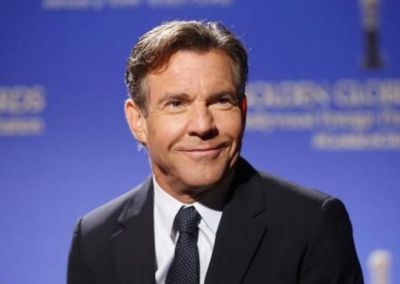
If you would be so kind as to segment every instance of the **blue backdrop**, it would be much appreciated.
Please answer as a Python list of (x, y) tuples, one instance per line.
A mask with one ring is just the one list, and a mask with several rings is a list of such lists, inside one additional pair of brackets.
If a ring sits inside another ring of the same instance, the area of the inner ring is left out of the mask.
[(133, 187), (150, 173), (145, 151), (139, 151), (125, 124), (123, 109), (126, 91), (123, 81), (125, 64), (131, 47), (142, 33), (165, 20), (180, 19), (201, 19), (222, 21), (244, 41), (249, 51), (250, 63), (248, 124), (242, 154), (258, 168), (308, 187), (315, 188), (339, 197), (345, 202), (352, 219), (355, 240), (367, 283), (371, 283), (367, 256), (376, 249), (386, 249), (392, 256), (392, 283), (400, 283), (400, 210), (398, 206), (400, 194), (400, 0), (366, 1), (331, 0), (289, 1), (199, 0), (42, 0), (22, 1), (0, 0), (0, 284), (29, 283), (52, 284), (65, 282), (67, 255), (74, 223), (79, 216)]

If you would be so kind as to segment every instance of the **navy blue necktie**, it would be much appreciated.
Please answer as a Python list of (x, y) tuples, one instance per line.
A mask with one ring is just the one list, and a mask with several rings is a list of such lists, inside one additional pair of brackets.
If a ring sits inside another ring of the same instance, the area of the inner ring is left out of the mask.
[(179, 233), (179, 237), (175, 249), (175, 253), (173, 261), (169, 269), (165, 284), (199, 284), (199, 255), (197, 245), (198, 234), (199, 230), (198, 227), (201, 217), (193, 206), (190, 207), (181, 207), (176, 216), (174, 222), (174, 227)]

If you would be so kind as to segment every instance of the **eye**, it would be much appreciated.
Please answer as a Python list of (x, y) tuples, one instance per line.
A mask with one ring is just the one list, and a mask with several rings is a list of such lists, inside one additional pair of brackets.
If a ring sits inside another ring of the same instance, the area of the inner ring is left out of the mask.
[(213, 103), (216, 107), (223, 109), (229, 109), (237, 105), (237, 101), (233, 96), (229, 95), (223, 95), (216, 97)]
[(230, 98), (226, 97), (222, 97), (218, 99), (217, 102), (217, 103), (222, 104), (228, 104), (232, 103)]
[(182, 111), (183, 110), (185, 105), (185, 101), (180, 99), (174, 99), (176, 98), (168, 100), (164, 103), (163, 108), (167, 111), (171, 112), (175, 112)]
[(170, 100), (172, 101), (168, 101), (166, 105), (166, 106), (175, 108), (178, 107), (182, 106), (183, 104), (183, 102), (179, 100)]

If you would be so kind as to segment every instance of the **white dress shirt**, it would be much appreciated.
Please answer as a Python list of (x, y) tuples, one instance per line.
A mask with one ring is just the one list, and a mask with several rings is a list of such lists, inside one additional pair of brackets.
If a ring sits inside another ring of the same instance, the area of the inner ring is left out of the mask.
[(154, 221), (155, 247), (157, 267), (155, 276), (157, 284), (164, 284), (166, 279), (167, 274), (174, 257), (175, 247), (179, 233), (173, 230), (173, 224), (176, 214), (182, 206), (188, 207), (193, 205), (202, 218), (199, 224), (199, 232), (197, 245), (199, 253), (200, 273), (200, 283), (204, 283), (207, 271), (210, 261), (214, 245), (217, 230), (222, 215), (222, 211), (211, 209), (198, 202), (191, 204), (185, 204), (180, 202), (162, 189), (153, 176), (154, 190)]

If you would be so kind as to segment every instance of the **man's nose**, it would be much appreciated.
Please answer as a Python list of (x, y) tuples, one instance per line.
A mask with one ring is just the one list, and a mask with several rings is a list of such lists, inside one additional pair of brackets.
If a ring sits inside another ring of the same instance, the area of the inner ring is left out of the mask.
[(201, 137), (203, 139), (208, 139), (213, 137), (217, 134), (217, 130), (213, 113), (207, 105), (195, 105), (192, 109), (188, 126), (188, 131), (189, 135)]

